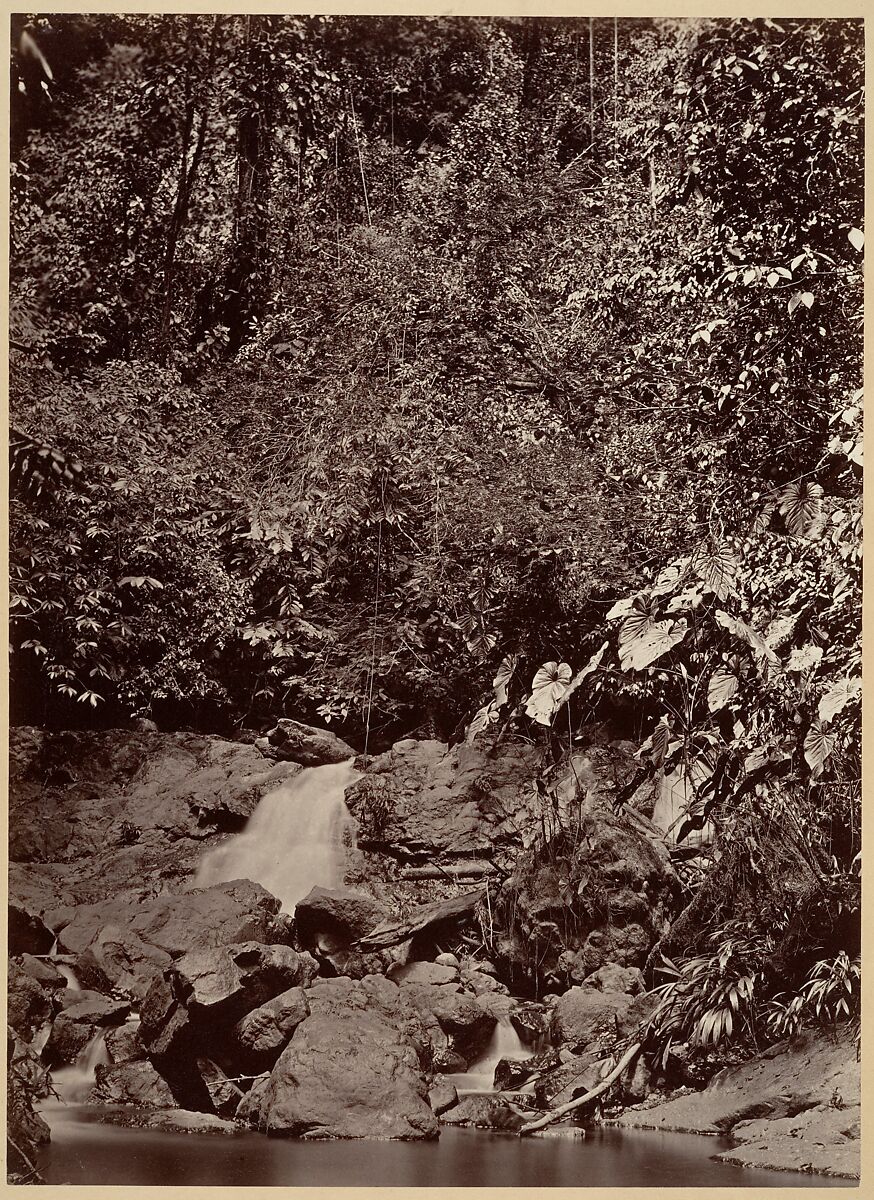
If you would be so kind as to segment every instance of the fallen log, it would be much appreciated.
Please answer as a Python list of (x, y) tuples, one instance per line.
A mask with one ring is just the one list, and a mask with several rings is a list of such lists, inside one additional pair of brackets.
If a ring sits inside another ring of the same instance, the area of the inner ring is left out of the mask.
[(628, 1049), (608, 1076), (590, 1091), (550, 1112), (543, 1117), (527, 1124), (518, 1131), (518, 1136), (522, 1137), (548, 1125), (567, 1113), (580, 1107), (596, 1098), (608, 1089), (640, 1052), (642, 1043), (636, 1042)]
[(371, 951), (396, 945), (406, 940), (416, 933), (421, 932), (430, 926), (459, 917), (473, 910), (477, 904), (486, 894), (486, 889), (480, 888), (443, 901), (418, 907), (405, 920), (383, 923), (354, 943), (355, 947), (365, 951)]

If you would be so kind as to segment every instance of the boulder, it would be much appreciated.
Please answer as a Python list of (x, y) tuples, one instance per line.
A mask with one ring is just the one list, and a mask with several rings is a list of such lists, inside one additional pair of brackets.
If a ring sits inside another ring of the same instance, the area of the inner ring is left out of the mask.
[(37, 981), (44, 989), (55, 990), (65, 987), (67, 982), (65, 977), (50, 961), (25, 953), (19, 958), (18, 963), (20, 969)]
[(544, 1004), (536, 1002), (523, 1002), (515, 1005), (510, 1014), (510, 1021), (525, 1042), (532, 1045), (540, 1045), (547, 1039), (551, 1022), (552, 1010)]
[(507, 995), (509, 990), (505, 985), (491, 975), (475, 970), (462, 970), (460, 974), (460, 980), (464, 989), (469, 991), (478, 996), (490, 993), (495, 993)]
[(645, 984), (642, 971), (638, 968), (621, 966), (615, 963), (609, 962), (585, 978), (583, 985), (604, 992), (623, 993), (631, 996), (635, 996), (645, 991)]
[(450, 1040), (449, 1045), (460, 1053), (468, 1062), (473, 1060), (484, 1048), (496, 1023), (496, 1017), (487, 1011), (474, 997), (460, 993), (458, 984), (437, 985), (420, 983), (402, 983), (399, 990), (421, 1013), (436, 1020), (440, 1028)]
[(505, 1099), (498, 1097), (473, 1095), (462, 1098), (457, 1105), (444, 1113), (441, 1118), (441, 1123), (468, 1126), (505, 1132), (516, 1132), (525, 1123), (525, 1119), (511, 1107)]
[(405, 983), (414, 984), (432, 984), (437, 985), (459, 983), (459, 972), (457, 968), (432, 962), (413, 962), (405, 965), (395, 965), (387, 971), (387, 976), (399, 984)]
[(146, 1054), (139, 1035), (139, 1022), (128, 1021), (124, 1024), (107, 1030), (104, 1042), (111, 1064), (115, 1065), (146, 1060)]
[(115, 900), (77, 907), (70, 920), (61, 927), (58, 937), (58, 947), (67, 952), (81, 954), (99, 940), (101, 932), (107, 927), (128, 932), (136, 939), (175, 958), (193, 950), (249, 941), (269, 941), (280, 902), (259, 885), (248, 880), (237, 880), (177, 895), (164, 895), (143, 903), (132, 900), (126, 902)]
[(437, 955), (434, 961), (439, 965), (452, 967), (459, 969), (461, 965), (456, 955), (449, 952), (444, 952)]
[(329, 889), (314, 887), (303, 899), (297, 902), (294, 915), (298, 933), (304, 943), (317, 942), (320, 936), (325, 936), (334, 943), (349, 945), (390, 916), (390, 910), (387, 905), (369, 896), (342, 889)]
[(511, 1090), (519, 1087), (534, 1078), (555, 1070), (560, 1066), (560, 1058), (557, 1050), (553, 1048), (523, 1060), (501, 1058), (494, 1071), (494, 1087), (499, 1090)]
[(229, 1026), (257, 1007), (291, 987), (308, 985), (317, 973), (317, 965), (309, 954), (301, 954), (284, 945), (267, 946), (254, 942), (195, 950), (182, 957), (172, 969), (184, 996), (188, 1011), (197, 1016), (200, 1023), (220, 1021)]
[(75, 1063), (94, 1036), (94, 1028), (88, 1024), (66, 1021), (61, 1013), (53, 1022), (49, 1037), (43, 1050), (43, 1059), (47, 1065), (54, 1068)]
[(130, 1003), (108, 999), (94, 992), (66, 990), (60, 996), (69, 997), (71, 1001), (56, 1016), (43, 1052), (45, 1061), (52, 1066), (75, 1063), (98, 1029), (123, 1023), (130, 1011)]
[(102, 928), (88, 947), (76, 959), (75, 972), (83, 986), (103, 991), (120, 989), (139, 999), (143, 999), (152, 982), (173, 960), (169, 953), (145, 942), (134, 931), (115, 925), (107, 925)]
[(64, 1001), (62, 1012), (58, 1015), (68, 1021), (99, 1027), (117, 1025), (125, 1021), (131, 1010), (130, 1002), (112, 999), (90, 990), (65, 989), (61, 995)]
[(118, 1063), (114, 1065), (98, 1064), (95, 1073), (95, 1085), (89, 1097), (91, 1102), (125, 1105), (135, 1105), (139, 1108), (165, 1108), (174, 1105), (173, 1096), (167, 1084), (151, 1063), (140, 1060)]
[(479, 902), (485, 895), (484, 889), (476, 889), (435, 902), (419, 906), (402, 919), (383, 923), (360, 938), (358, 944), (362, 950), (376, 950), (396, 946), (427, 931), (430, 936), (436, 936), (470, 917)]
[(627, 1010), (631, 1003), (631, 997), (623, 993), (602, 991), (585, 986), (572, 988), (559, 998), (553, 1012), (553, 1038), (556, 1043), (568, 1045), (572, 1048), (583, 1050), (602, 1035), (615, 1033), (617, 1016)]
[(55, 942), (55, 935), (46, 925), (40, 916), (20, 903), (13, 902), (8, 907), (8, 950), (10, 955), (32, 954), (37, 955), (49, 954)]
[(397, 1028), (375, 1010), (347, 1009), (327, 1015), (313, 1013), (300, 1024), (267, 1080), (250, 1091), (237, 1110), (237, 1118), (273, 1135), (313, 1138), (368, 1138), (409, 1140), (436, 1137), (438, 1125), (427, 1099), (427, 1088), (414, 1044)]
[(305, 767), (313, 767), (328, 764), (345, 762), (355, 757), (355, 750), (333, 733), (283, 717), (266, 736), (255, 741), (255, 746), (269, 758), (294, 762)]
[(195, 1064), (209, 1094), (216, 1115), (227, 1118), (233, 1117), (243, 1097), (243, 1092), (215, 1063), (208, 1059), (198, 1058)]
[(31, 1041), (34, 1035), (50, 1018), (52, 1011), (51, 994), (29, 973), (17, 961), (9, 960), (7, 985), (8, 989), (7, 1012), (8, 1025), (25, 1042)]
[(438, 1115), (455, 1106), (458, 1102), (458, 1095), (455, 1086), (442, 1075), (438, 1074), (434, 1079), (428, 1092), (428, 1100), (433, 1112)]
[(617, 1013), (616, 1020), (616, 1028), (618, 1037), (622, 1040), (633, 1040), (658, 1007), (662, 998), (658, 992), (642, 992), (634, 996), (630, 1005), (622, 1012)]
[(602, 1078), (605, 1072), (605, 1061), (599, 1053), (592, 1052), (569, 1057), (558, 1066), (537, 1079), (535, 1083), (535, 1100), (539, 1107), (550, 1109), (558, 1107), (593, 1088)]
[(270, 1066), (288, 1043), (295, 1029), (310, 1013), (306, 992), (300, 987), (293, 987), (250, 1012), (240, 1020), (234, 1028), (233, 1034), (253, 1066)]

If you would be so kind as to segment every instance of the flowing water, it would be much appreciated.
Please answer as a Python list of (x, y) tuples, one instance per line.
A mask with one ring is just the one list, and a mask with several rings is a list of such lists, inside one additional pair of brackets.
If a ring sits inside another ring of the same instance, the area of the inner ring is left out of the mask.
[(474, 1130), (444, 1128), (437, 1142), (330, 1141), (316, 1142), (275, 1139), (252, 1133), (222, 1136), (122, 1128), (98, 1124), (99, 1110), (83, 1108), (57, 1109), (44, 1113), (52, 1126), (52, 1142), (38, 1151), (37, 1166), (48, 1184), (101, 1185), (255, 1186), (544, 1187), (612, 1187), (705, 1186), (730, 1188), (856, 1186), (850, 1182), (800, 1174), (744, 1169), (713, 1161), (711, 1156), (728, 1146), (720, 1139), (692, 1135), (600, 1129), (581, 1137), (534, 1137), (526, 1139)]
[(508, 1016), (500, 1015), (490, 1042), (482, 1056), (472, 1064), (467, 1072), (446, 1075), (447, 1080), (455, 1086), (459, 1095), (478, 1093), (488, 1093), (494, 1091), (494, 1074), (499, 1061), (504, 1058), (519, 1061), (530, 1057), (532, 1052), (523, 1045)]
[(52, 1084), (59, 1098), (67, 1104), (80, 1104), (86, 1099), (96, 1080), (96, 1067), (110, 1062), (105, 1042), (105, 1029), (97, 1031), (83, 1050), (74, 1064), (52, 1070)]
[(202, 887), (243, 878), (259, 883), (279, 899), (285, 911), (292, 913), (296, 904), (315, 886), (331, 888), (343, 883), (345, 852), (344, 840), (355, 825), (344, 801), (345, 788), (358, 777), (350, 762), (307, 768), (263, 797), (242, 832), (204, 856), (195, 879), (195, 887)]

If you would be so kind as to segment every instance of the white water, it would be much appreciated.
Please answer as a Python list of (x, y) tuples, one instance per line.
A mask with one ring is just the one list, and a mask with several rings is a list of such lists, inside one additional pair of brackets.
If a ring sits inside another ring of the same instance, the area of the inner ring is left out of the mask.
[(492, 1038), (480, 1059), (471, 1065), (467, 1072), (447, 1075), (446, 1079), (455, 1086), (459, 1095), (494, 1091), (494, 1074), (499, 1061), (504, 1058), (519, 1061), (529, 1058), (532, 1051), (525, 1047), (507, 1016), (499, 1016)]
[(92, 1038), (81, 1053), (75, 1064), (57, 1069), (52, 1071), (52, 1082), (55, 1090), (63, 1101), (70, 1103), (84, 1102), (96, 1080), (96, 1069), (98, 1065), (109, 1063), (109, 1056), (105, 1044), (105, 1030), (100, 1029)]
[(67, 987), (73, 991), (82, 991), (81, 984), (72, 967), (64, 963), (58, 963), (56, 967), (60, 974), (64, 977), (67, 982)]
[(293, 913), (296, 904), (315, 886), (336, 887), (343, 883), (345, 859), (344, 835), (355, 826), (344, 800), (345, 788), (358, 777), (350, 762), (307, 768), (263, 797), (242, 832), (203, 856), (193, 886), (202, 887), (243, 878), (259, 883), (279, 899), (285, 912)]

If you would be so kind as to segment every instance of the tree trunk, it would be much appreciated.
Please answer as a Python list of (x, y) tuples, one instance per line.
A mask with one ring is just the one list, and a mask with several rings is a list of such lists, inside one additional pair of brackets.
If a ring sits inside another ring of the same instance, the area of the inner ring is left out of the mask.
[(590, 1102), (605, 1092), (637, 1056), (641, 1049), (641, 1042), (634, 1044), (628, 1049), (608, 1076), (586, 1094), (571, 1101), (548, 1113), (544, 1117), (523, 1126), (519, 1131), (519, 1137), (525, 1136), (552, 1123), (560, 1117)]

